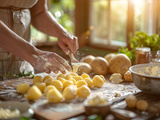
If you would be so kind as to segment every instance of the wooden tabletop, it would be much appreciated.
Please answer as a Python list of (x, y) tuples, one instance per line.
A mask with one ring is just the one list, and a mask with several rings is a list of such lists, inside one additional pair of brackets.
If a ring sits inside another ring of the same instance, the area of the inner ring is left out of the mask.
[[(135, 83), (127, 83), (125, 82), (120, 84), (116, 84), (110, 83), (108, 79), (106, 77), (106, 81), (102, 88), (92, 88), (91, 91), (92, 91), (90, 96), (97, 94), (102, 96), (109, 100), (110, 101), (112, 101), (112, 108), (118, 108), (127, 110), (132, 111), (138, 115), (135, 119), (143, 119), (143, 120), (152, 118), (153, 120), (157, 117), (159, 117), (160, 111), (160, 99), (159, 95), (146, 94), (141, 92), (134, 84)], [(43, 95), (39, 100), (35, 101), (29, 101), (30, 104), (35, 113), (35, 116), (39, 119), (48, 119), (53, 120), (68, 119), (78, 115), (80, 118), (80, 116), (84, 116), (85, 111), (83, 103), (85, 99), (81, 99), (77, 98), (73, 100), (67, 101), (60, 103), (55, 104), (47, 103), (47, 101)], [(8, 80), (4, 81), (0, 81), (0, 101), (10, 101), (14, 100), (19, 101), (27, 101), (24, 97), (24, 95), (18, 94), (16, 90), (16, 86), (21, 83), (28, 83), (32, 86), (32, 79), (28, 79), (20, 78), (18, 79)], [(144, 112), (134, 109), (129, 109), (126, 104), (125, 99), (125, 97), (130, 94), (134, 94), (138, 99), (142, 99), (146, 100), (149, 104), (149, 106), (148, 110)], [(113, 116), (113, 120), (116, 119)]]

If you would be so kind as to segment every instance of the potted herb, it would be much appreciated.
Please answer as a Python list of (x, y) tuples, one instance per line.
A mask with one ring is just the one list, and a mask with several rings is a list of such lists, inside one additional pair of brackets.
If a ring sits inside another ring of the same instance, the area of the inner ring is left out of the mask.
[(131, 38), (130, 43), (130, 50), (127, 48), (122, 47), (118, 52), (120, 53), (124, 53), (125, 54), (131, 59), (132, 63), (135, 61), (135, 55), (136, 57), (135, 53), (136, 55), (135, 51), (137, 47), (149, 47), (151, 49), (153, 57), (155, 56), (155, 52), (160, 49), (160, 36), (157, 34), (148, 35), (144, 32), (135, 32), (135, 35)]

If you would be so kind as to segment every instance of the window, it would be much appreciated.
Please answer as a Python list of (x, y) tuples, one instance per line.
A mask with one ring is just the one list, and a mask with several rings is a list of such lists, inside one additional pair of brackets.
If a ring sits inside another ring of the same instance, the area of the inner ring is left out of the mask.
[(154, 3), (153, 0), (90, 0), (89, 21), (89, 26), (92, 26), (93, 29), (89, 31), (91, 31), (89, 44), (93, 46), (96, 46), (105, 48), (116, 49), (120, 47), (121, 46), (127, 47), (128, 46), (130, 37), (134, 34), (135, 31), (142, 31), (147, 33), (148, 34), (152, 34), (154, 31), (154, 25), (155, 21), (153, 15), (154, 14), (153, 7)]
[[(59, 23), (65, 28), (72, 34), (74, 34), (75, 28), (75, 22), (74, 18), (76, 17), (74, 17), (75, 5), (74, 0), (49, 0), (49, 9), (50, 11)], [(45, 34), (37, 30), (32, 26), (31, 27), (31, 37), (32, 35), (33, 44), (44, 44), (42, 45), (49, 44), (53, 44), (51, 43), (57, 41), (57, 38), (52, 37)]]

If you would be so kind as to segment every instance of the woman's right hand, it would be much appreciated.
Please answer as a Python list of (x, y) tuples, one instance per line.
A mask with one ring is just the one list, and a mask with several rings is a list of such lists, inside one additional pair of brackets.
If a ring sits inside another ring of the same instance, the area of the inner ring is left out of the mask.
[(71, 68), (67, 61), (63, 58), (57, 54), (53, 52), (40, 51), (39, 50), (37, 55), (34, 54), (33, 57), (33, 61), (30, 62), (34, 68), (38, 70), (43, 72), (50, 73), (52, 71), (57, 74), (59, 71), (63, 73), (64, 74), (65, 74), (67, 69), (67, 71), (71, 71)]

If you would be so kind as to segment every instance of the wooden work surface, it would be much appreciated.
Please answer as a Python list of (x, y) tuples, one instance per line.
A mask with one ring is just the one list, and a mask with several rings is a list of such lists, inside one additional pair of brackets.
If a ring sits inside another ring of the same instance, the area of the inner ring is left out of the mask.
[[(114, 84), (110, 83), (106, 78), (106, 81), (102, 88), (92, 88), (91, 91), (92, 91), (90, 96), (97, 94), (103, 96), (113, 103), (111, 107), (113, 108), (117, 108), (126, 109), (135, 112), (138, 116), (134, 119), (141, 119), (143, 120), (157, 117), (160, 113), (160, 99), (159, 95), (154, 95), (142, 93), (133, 83), (128, 83)], [(66, 119), (70, 118), (74, 116), (81, 115), (85, 112), (84, 106), (83, 105), (84, 99), (80, 99), (78, 98), (71, 101), (67, 101), (60, 103), (55, 104), (53, 103), (47, 103), (47, 101), (43, 95), (40, 100), (34, 101), (29, 101), (29, 102), (35, 113), (35, 118), (36, 116), (38, 120), (42, 119), (55, 120)], [(18, 94), (16, 91), (16, 86), (21, 83), (28, 83), (32, 86), (32, 79), (25, 79), (19, 78), (19, 79), (0, 81), (0, 100), (3, 101), (10, 101), (14, 100), (19, 101), (27, 101), (24, 97), (24, 95)], [(147, 100), (149, 104), (149, 108), (146, 112), (142, 112), (135, 109), (128, 109), (124, 100), (127, 95), (129, 95), (130, 94), (134, 94), (136, 95), (138, 99), (143, 99)]]

